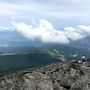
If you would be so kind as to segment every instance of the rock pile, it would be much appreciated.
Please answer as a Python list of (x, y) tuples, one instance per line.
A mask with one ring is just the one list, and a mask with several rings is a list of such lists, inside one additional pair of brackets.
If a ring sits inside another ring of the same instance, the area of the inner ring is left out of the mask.
[(90, 90), (90, 67), (89, 62), (84, 63), (84, 66), (83, 63), (67, 62), (61, 62), (59, 63), (52, 64), (41, 68), (39, 68), (32, 70), (28, 70), (7, 76), (1, 77), (0, 80), (0, 90)]

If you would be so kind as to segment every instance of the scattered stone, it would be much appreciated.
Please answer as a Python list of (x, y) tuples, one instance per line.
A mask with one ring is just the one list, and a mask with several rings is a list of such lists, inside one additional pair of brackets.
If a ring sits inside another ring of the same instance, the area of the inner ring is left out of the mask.
[(0, 90), (90, 90), (90, 62), (81, 63), (71, 62), (61, 62), (59, 63), (54, 63), (50, 65), (45, 66), (45, 67), (29, 70), (24, 71), (22, 72), (18, 72), (18, 73), (6, 76), (0, 78)]

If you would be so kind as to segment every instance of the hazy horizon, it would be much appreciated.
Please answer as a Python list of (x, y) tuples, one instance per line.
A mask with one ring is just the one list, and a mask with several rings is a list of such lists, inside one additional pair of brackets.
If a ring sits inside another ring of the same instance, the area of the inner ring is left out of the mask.
[(76, 0), (74, 1), (70, 0), (64, 1), (66, 0), (61, 1), (55, 0), (56, 1), (48, 0), (43, 1), (41, 0), (24, 0), (26, 1), (18, 0), (1, 0), (0, 3), (0, 47), (4, 46), (7, 47), (8, 47), (10, 42), (21, 43), (28, 45), (33, 42), (39, 44), (40, 42), (43, 43), (48, 44), (46, 43), (55, 44), (68, 44), (73, 41), (76, 41), (84, 39), (86, 37), (90, 37), (90, 10), (90, 1), (88, 0)]

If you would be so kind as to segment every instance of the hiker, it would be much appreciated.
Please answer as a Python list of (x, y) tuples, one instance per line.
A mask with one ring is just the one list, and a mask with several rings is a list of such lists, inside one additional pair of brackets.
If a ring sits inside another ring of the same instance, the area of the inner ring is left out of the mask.
[(81, 64), (86, 61), (86, 59), (85, 55), (82, 55), (81, 60), (78, 61), (79, 64)]
[(84, 56), (83, 54), (81, 58), (82, 62), (85, 62), (86, 60), (85, 54)]

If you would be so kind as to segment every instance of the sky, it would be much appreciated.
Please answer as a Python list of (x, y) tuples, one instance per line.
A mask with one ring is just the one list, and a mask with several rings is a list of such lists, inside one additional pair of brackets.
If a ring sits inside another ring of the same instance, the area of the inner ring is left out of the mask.
[(11, 20), (11, 19), (15, 19), (17, 22), (17, 20), (20, 21), (24, 21), (24, 20), (28, 22), (31, 20), (29, 19), (44, 19), (48, 20), (53, 23), (56, 28), (62, 28), (66, 26), (66, 27), (70, 26), (74, 26), (80, 24), (88, 25), (90, 22), (90, 0), (0, 0), (0, 25), (5, 24), (9, 24)]
[(26, 38), (32, 40), (41, 40), (42, 42), (49, 43), (70, 43), (70, 40), (76, 40), (81, 39), (87, 36), (90, 36), (90, 0), (0, 0), (0, 32), (4, 31), (4, 32), (8, 30), (8, 32), (13, 31), (19, 32), (21, 34)]

